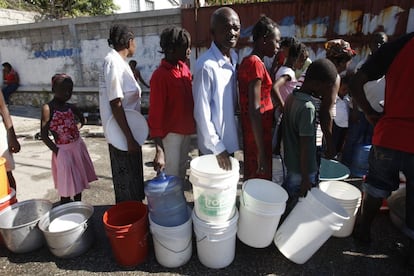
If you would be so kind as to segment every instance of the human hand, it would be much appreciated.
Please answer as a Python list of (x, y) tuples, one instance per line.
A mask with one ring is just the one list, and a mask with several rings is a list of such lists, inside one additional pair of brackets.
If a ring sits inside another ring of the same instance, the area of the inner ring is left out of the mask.
[(216, 156), (219, 167), (227, 171), (232, 169), (232, 165), (231, 163), (230, 156), (227, 151), (223, 151), (223, 152), (217, 155)]
[(9, 144), (9, 151), (13, 153), (18, 153), (20, 151), (21, 147), (18, 141), (16, 140), (18, 139), (14, 139), (14, 141), (10, 141)]
[(165, 166), (165, 159), (164, 152), (160, 150), (157, 150), (153, 161), (153, 166), (155, 171), (159, 172), (163, 170), (164, 170)]

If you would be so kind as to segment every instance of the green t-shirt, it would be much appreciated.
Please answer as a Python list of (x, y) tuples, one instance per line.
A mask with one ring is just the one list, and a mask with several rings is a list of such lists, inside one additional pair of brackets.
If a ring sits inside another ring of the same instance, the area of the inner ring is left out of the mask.
[(300, 173), (300, 136), (307, 136), (311, 137), (308, 147), (308, 155), (309, 159), (307, 163), (309, 166), (308, 172), (312, 173), (317, 171), (316, 146), (316, 138), (315, 117), (316, 115), (315, 108), (310, 95), (300, 92), (300, 90), (294, 90), (285, 103), (283, 118), (284, 123), (283, 130), (283, 138), (285, 162), (288, 172)]

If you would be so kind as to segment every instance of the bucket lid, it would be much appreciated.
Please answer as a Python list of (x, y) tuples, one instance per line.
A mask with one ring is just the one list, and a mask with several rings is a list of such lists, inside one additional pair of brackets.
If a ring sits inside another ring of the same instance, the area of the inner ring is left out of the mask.
[(350, 175), (350, 169), (341, 163), (335, 160), (331, 160), (323, 158), (321, 158), (320, 173), (320, 179), (321, 181), (334, 180), (342, 180), (348, 178)]
[(225, 176), (233, 174), (236, 172), (239, 173), (239, 163), (237, 159), (230, 157), (231, 162), (232, 166), (232, 170), (227, 171), (219, 167), (216, 156), (213, 154), (208, 154), (206, 155), (198, 156), (191, 161), (190, 164), (191, 171), (195, 172), (199, 174), (206, 174), (210, 176), (210, 177)]
[(271, 181), (257, 178), (253, 178), (248, 180), (243, 183), (242, 190), (244, 195), (247, 200), (254, 200), (258, 201), (262, 204), (276, 205), (283, 204), (287, 201), (288, 197), (288, 193), (279, 185)]

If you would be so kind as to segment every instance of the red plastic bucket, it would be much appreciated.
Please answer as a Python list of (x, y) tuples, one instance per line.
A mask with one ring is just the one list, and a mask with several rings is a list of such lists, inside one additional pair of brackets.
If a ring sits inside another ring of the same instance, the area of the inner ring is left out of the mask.
[[(0, 198), (0, 211), (1, 211), (7, 207), (17, 202), (16, 193), (14, 189), (13, 188), (9, 188), (9, 192), (7, 196)], [(0, 245), (4, 244), (1, 234), (0, 232)]]
[(147, 259), (148, 251), (148, 213), (147, 206), (141, 202), (135, 201), (127, 201), (118, 203), (106, 211), (103, 216), (103, 222), (105, 226), (106, 234), (108, 236), (111, 246), (113, 254), (117, 263), (122, 266), (129, 267), (135, 266), (143, 262)]

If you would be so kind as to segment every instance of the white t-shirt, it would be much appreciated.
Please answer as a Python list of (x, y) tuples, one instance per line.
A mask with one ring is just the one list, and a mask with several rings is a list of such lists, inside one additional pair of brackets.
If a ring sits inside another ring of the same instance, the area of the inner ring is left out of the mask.
[(289, 76), (291, 80), (286, 82), (285, 83), (284, 85), (280, 87), (280, 93), (283, 100), (285, 101), (288, 95), (291, 94), (295, 87), (297, 86), (298, 82), (295, 75), (295, 71), (292, 68), (284, 66), (281, 66), (275, 75), (275, 80), (279, 79), (280, 77), (285, 75)]
[(350, 99), (348, 96), (344, 96), (342, 100), (339, 96), (338, 97), (337, 95), (335, 107), (336, 105), (336, 113), (334, 119), (336, 125), (342, 128), (347, 128), (348, 126), (349, 111), (350, 105)]
[(126, 61), (120, 56), (118, 52), (112, 49), (105, 58), (99, 77), (99, 98), (100, 114), (105, 135), (106, 137), (106, 126), (107, 122), (112, 115), (112, 111), (110, 105), (110, 101), (119, 98), (122, 100), (123, 109), (130, 109), (140, 112), (141, 106), (141, 89), (134, 77), (132, 70)]
[(370, 81), (364, 84), (363, 88), (365, 92), (366, 97), (372, 108), (376, 111), (381, 113), (383, 112), (383, 108), (380, 104), (381, 101), (384, 101), (385, 93), (385, 76), (377, 80), (371, 81)]

